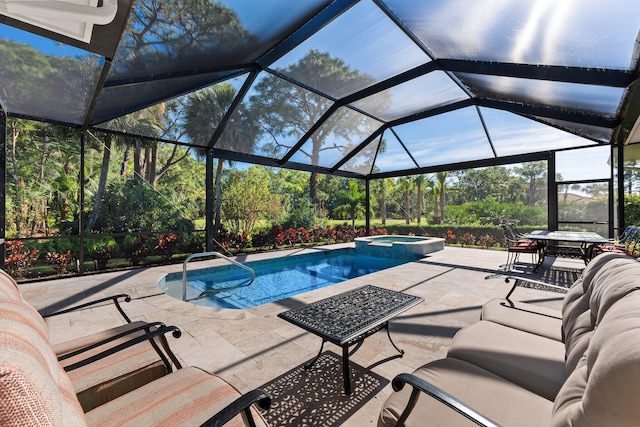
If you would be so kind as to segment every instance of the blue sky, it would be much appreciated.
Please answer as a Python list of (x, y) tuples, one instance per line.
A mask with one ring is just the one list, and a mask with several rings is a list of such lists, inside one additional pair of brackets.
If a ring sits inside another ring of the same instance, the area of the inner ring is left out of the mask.
[(9, 26), (0, 23), (0, 38), (3, 38), (21, 43), (25, 43), (37, 49), (44, 54), (58, 56), (68, 56), (72, 57), (92, 55), (90, 52), (43, 37)]

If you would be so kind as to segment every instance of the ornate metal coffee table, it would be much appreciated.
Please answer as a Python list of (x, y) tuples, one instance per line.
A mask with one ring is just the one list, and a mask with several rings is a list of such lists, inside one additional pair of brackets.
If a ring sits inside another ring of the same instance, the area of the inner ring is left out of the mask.
[[(369, 368), (392, 359), (404, 356), (404, 351), (398, 348), (392, 340), (388, 328), (389, 321), (396, 316), (422, 302), (423, 298), (370, 285), (362, 287), (343, 293), (294, 309), (278, 314), (279, 317), (320, 337), (323, 341), (318, 355), (304, 367), (309, 370), (322, 353), (324, 345), (327, 341), (341, 347), (343, 355), (343, 371), (345, 394), (351, 394), (351, 379), (349, 363), (349, 356), (356, 352), (367, 337), (382, 329), (386, 329), (389, 340), (399, 354), (373, 364)], [(348, 349), (355, 345), (352, 351)]]

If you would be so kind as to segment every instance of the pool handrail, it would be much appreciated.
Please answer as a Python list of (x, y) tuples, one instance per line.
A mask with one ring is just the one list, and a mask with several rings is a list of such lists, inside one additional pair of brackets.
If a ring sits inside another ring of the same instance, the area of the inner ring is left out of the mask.
[(251, 276), (251, 281), (247, 285), (247, 286), (251, 284), (256, 278), (256, 274), (254, 270), (249, 267), (218, 252), (212, 251), (210, 252), (195, 253), (190, 255), (185, 259), (183, 263), (182, 286), (182, 301), (186, 301), (186, 281), (187, 265), (190, 260), (194, 258), (197, 258), (213, 256), (223, 259), (237, 266), (250, 272)]

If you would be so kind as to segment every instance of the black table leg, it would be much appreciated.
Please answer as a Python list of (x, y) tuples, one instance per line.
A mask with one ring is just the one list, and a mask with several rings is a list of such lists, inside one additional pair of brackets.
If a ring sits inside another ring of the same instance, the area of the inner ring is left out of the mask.
[(538, 254), (538, 261), (536, 265), (534, 267), (533, 272), (537, 272), (537, 270), (543, 265), (546, 255), (547, 257), (548, 251), (548, 245), (544, 242), (537, 241), (539, 245), (543, 245), (541, 249)]
[(348, 344), (342, 345), (343, 353), (343, 372), (344, 386), (345, 394), (348, 395), (352, 394), (351, 385), (350, 367), (349, 362), (349, 348)]

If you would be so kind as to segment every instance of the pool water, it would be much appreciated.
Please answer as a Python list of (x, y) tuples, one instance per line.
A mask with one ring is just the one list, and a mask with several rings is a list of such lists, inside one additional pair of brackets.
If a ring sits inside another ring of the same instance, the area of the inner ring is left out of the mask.
[[(338, 249), (315, 254), (298, 255), (244, 263), (256, 271), (256, 279), (251, 285), (245, 286), (250, 280), (250, 273), (234, 265), (187, 270), (187, 301), (196, 304), (220, 308), (243, 309), (257, 306), (279, 300), (402, 264), (409, 260), (385, 258), (357, 255), (354, 249)], [(182, 299), (182, 272), (169, 274), (159, 281), (159, 287), (167, 294), (178, 299)], [(200, 296), (206, 290), (206, 295)]]

